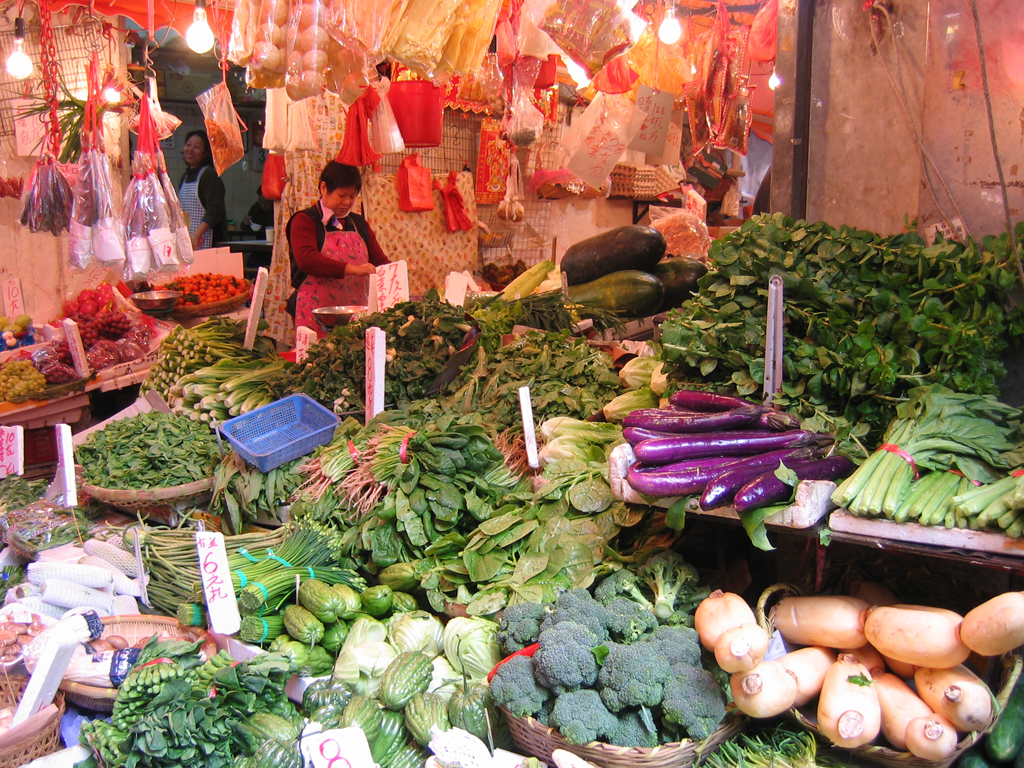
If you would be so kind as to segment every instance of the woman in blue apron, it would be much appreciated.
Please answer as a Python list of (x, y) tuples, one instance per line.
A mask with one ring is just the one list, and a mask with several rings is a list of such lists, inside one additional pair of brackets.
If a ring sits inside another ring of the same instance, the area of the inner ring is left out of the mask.
[(194, 250), (211, 248), (214, 242), (223, 241), (226, 218), (225, 189), (213, 166), (211, 146), (206, 131), (196, 130), (187, 134), (183, 151), (183, 155), (188, 167), (179, 186), (178, 195), (182, 210), (189, 215), (189, 229)]

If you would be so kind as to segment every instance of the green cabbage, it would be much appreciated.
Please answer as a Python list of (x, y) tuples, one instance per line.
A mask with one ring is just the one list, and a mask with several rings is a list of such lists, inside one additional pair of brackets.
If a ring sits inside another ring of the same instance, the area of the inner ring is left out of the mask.
[(433, 668), (432, 679), (426, 692), (431, 693), (436, 693), (448, 701), (461, 685), (462, 681), (462, 676), (448, 661), (442, 654), (433, 659), (431, 663)]
[(345, 644), (334, 665), (333, 678), (351, 686), (358, 695), (375, 696), (379, 689), (381, 676), (398, 654), (395, 648), (384, 642), (366, 642), (352, 646)]
[(444, 629), (443, 642), (446, 657), (451, 665), (460, 673), (464, 672), (471, 680), (484, 680), (502, 658), (497, 639), (498, 624), (486, 619), (474, 617), (470, 618), (456, 617), (450, 620)]
[(406, 613), (396, 614), (393, 621), (388, 623), (388, 641), (401, 652), (409, 652), (418, 651), (433, 657), (441, 653), (444, 627), (437, 617), (425, 611), (414, 611)]
[(370, 617), (362, 617), (355, 620), (349, 628), (349, 632), (342, 647), (343, 649), (369, 642), (384, 642), (387, 638), (387, 628), (382, 622)]
[(604, 406), (603, 412), (607, 422), (620, 423), (628, 414), (635, 410), (645, 408), (656, 408), (659, 404), (659, 397), (647, 386), (618, 396)]
[(647, 386), (657, 395), (663, 395), (667, 388), (667, 376), (663, 369), (663, 364), (655, 357), (644, 356), (634, 358), (628, 361), (619, 372), (619, 379), (625, 389), (630, 390), (636, 390)]
[(567, 417), (556, 417), (545, 420), (541, 425), (539, 431), (544, 441), (549, 441), (562, 436), (572, 436), (596, 444), (609, 444), (621, 440), (621, 429), (613, 424), (586, 421)]

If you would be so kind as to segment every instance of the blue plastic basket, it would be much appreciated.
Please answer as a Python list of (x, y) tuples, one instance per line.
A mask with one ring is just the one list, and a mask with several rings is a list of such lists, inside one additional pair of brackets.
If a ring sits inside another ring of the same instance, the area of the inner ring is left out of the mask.
[(220, 424), (220, 431), (239, 455), (264, 473), (295, 459), (313, 452), (317, 447), (329, 443), (339, 422), (337, 416), (306, 395), (295, 394)]

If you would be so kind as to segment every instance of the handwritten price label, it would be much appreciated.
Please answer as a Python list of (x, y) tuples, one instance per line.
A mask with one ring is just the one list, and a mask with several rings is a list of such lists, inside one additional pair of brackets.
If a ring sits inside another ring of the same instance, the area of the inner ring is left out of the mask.
[(24, 429), (21, 425), (11, 427), (0, 427), (0, 478), (6, 477), (13, 474), (22, 475), (24, 470)]
[(3, 282), (3, 303), (6, 314), (9, 319), (13, 320), (20, 315), (27, 314), (25, 310), (24, 297), (21, 284), (21, 280), (17, 278), (8, 279)]
[(656, 90), (644, 85), (639, 85), (636, 105), (645, 115), (641, 128), (628, 148), (653, 155), (661, 155), (664, 151), (671, 123), (674, 97), (670, 92)]
[(374, 762), (364, 732), (358, 727), (334, 729), (303, 737), (300, 743), (308, 764), (316, 768), (374, 768)]
[(399, 303), (409, 301), (408, 264), (403, 260), (376, 267), (376, 311), (382, 312), (387, 310)]
[(240, 629), (240, 617), (226, 553), (223, 534), (216, 532), (196, 532), (196, 543), (205, 598), (211, 626), (216, 633), (231, 635)]
[(86, 357), (86, 354), (78, 324), (70, 318), (66, 318), (62, 322), (65, 334), (65, 338), (68, 344), (73, 363), (77, 374), (80, 378), (84, 378), (88, 376), (91, 370)]
[(373, 418), (384, 410), (385, 376), (386, 334), (381, 328), (371, 327), (366, 329), (365, 354), (365, 419), (367, 423)]
[(309, 347), (317, 341), (317, 332), (305, 326), (300, 326), (296, 328), (296, 362), (302, 362), (307, 358)]
[(529, 386), (521, 386), (518, 391), (528, 463), (533, 468), (539, 468), (539, 459), (530, 391)]
[(269, 280), (269, 271), (264, 267), (259, 267), (250, 306), (249, 316), (247, 320), (243, 347), (248, 350), (253, 349), (263, 308), (264, 301)]

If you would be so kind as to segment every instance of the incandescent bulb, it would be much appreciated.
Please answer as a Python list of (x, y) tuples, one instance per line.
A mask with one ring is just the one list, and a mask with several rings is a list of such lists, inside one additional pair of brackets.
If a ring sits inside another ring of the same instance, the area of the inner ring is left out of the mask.
[(666, 15), (659, 27), (658, 34), (660, 41), (669, 45), (677, 43), (681, 37), (682, 31), (682, 27), (678, 18), (672, 12), (671, 15)]
[(197, 53), (205, 53), (211, 50), (215, 42), (215, 38), (207, 20), (205, 8), (197, 7), (194, 13), (194, 19), (193, 23), (186, 32), (186, 41), (190, 49)]
[(121, 100), (121, 94), (119, 90), (113, 87), (107, 87), (103, 92), (103, 99), (109, 104), (118, 104)]
[(567, 71), (571, 78), (576, 84), (578, 88), (583, 88), (590, 84), (591, 79), (583, 67), (571, 59), (567, 58), (565, 63)]
[(23, 42), (19, 39), (15, 39), (15, 48), (6, 61), (6, 70), (9, 75), (17, 80), (22, 80), (27, 78), (32, 75), (34, 68), (32, 60), (23, 50)]
[(780, 85), (781, 81), (777, 74), (774, 69), (768, 80), (768, 87), (773, 91)]

